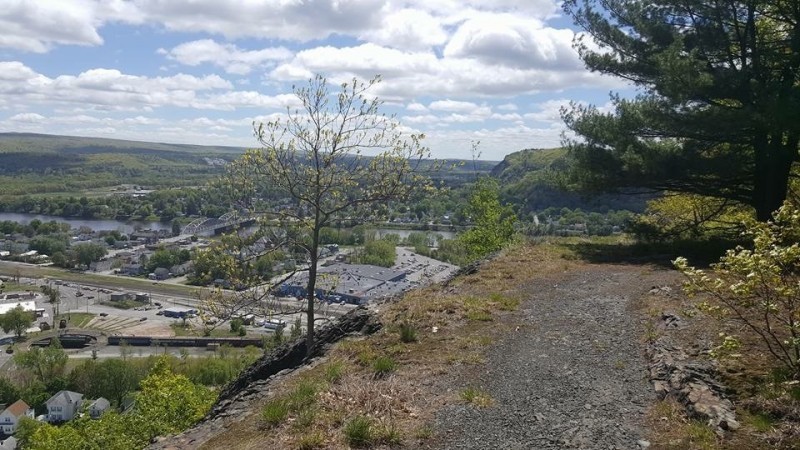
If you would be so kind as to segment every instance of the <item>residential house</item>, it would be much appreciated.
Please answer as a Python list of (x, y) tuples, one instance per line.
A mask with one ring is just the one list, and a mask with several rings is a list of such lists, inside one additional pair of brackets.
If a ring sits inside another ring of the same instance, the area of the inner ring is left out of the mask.
[(106, 398), (100, 397), (92, 402), (89, 406), (88, 409), (89, 414), (92, 419), (98, 419), (104, 412), (110, 408), (110, 403)]
[(169, 269), (162, 267), (160, 267), (155, 269), (153, 273), (150, 274), (149, 278), (151, 279), (158, 280), (162, 281), (168, 279), (171, 275)]
[(47, 421), (51, 423), (58, 423), (71, 420), (78, 414), (83, 398), (83, 394), (78, 393), (66, 390), (61, 390), (45, 402), (47, 409)]
[(144, 267), (140, 264), (125, 264), (120, 268), (119, 273), (130, 276), (136, 276), (140, 275), (145, 271)]
[(34, 410), (22, 400), (18, 400), (4, 409), (0, 415), (0, 430), (6, 435), (11, 435), (16, 431), (19, 421), (23, 417), (34, 418)]

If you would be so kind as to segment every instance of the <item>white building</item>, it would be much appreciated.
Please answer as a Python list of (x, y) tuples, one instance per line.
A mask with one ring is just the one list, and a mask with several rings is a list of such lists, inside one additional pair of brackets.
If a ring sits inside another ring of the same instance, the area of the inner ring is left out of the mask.
[(16, 432), (19, 421), (22, 417), (34, 418), (34, 410), (27, 405), (23, 400), (18, 400), (6, 408), (0, 414), (0, 430), (6, 435), (10, 435)]
[(47, 421), (51, 423), (58, 423), (68, 421), (73, 419), (79, 411), (83, 399), (83, 395), (78, 393), (66, 390), (61, 390), (45, 402), (48, 411), (47, 416)]

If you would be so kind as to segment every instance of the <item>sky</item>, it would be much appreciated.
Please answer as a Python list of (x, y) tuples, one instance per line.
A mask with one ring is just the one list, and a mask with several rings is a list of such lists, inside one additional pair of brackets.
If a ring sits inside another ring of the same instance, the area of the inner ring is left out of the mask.
[(291, 88), (320, 73), (334, 83), (381, 76), (382, 80), (371, 92), (385, 102), (380, 111), (396, 115), (405, 131), (426, 134), (425, 143), (436, 158), (471, 158), (471, 142), (480, 141), (480, 160), (501, 160), (505, 155), (526, 148), (559, 147), (564, 127), (558, 110), (571, 101), (607, 107), (610, 92), (625, 91), (622, 81), (586, 71), (572, 44), (580, 33), (553, 0), (0, 0), (0, 130), (114, 138), (158, 142), (257, 147), (252, 123), (272, 119), (296, 104)]

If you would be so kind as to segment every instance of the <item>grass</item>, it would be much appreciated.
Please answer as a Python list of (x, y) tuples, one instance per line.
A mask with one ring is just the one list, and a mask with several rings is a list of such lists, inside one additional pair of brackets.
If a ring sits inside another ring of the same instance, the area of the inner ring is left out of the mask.
[(289, 407), (283, 399), (277, 399), (267, 403), (262, 410), (261, 417), (265, 424), (269, 426), (277, 426), (287, 419), (289, 411)]
[(328, 383), (332, 384), (336, 383), (341, 380), (345, 372), (345, 367), (343, 362), (339, 361), (335, 361), (326, 365), (324, 371), (324, 378)]
[(479, 389), (472, 387), (468, 387), (460, 393), (460, 398), (467, 403), (480, 407), (487, 407), (492, 405), (493, 401), (489, 394)]
[(20, 266), (10, 262), (0, 261), (0, 275), (14, 276), (18, 275), (22, 277), (30, 278), (62, 280), (90, 286), (109, 287), (122, 290), (139, 291), (168, 296), (186, 297), (196, 299), (200, 291), (207, 291), (203, 288), (169, 283), (159, 283), (155, 284), (151, 281), (140, 278), (97, 274), (72, 271), (51, 266)]
[(377, 378), (382, 378), (388, 375), (396, 370), (397, 364), (395, 360), (389, 357), (385, 356), (380, 357), (376, 358), (372, 365), (373, 374)]
[(416, 329), (412, 325), (407, 322), (403, 322), (399, 327), (400, 337), (401, 342), (406, 343), (410, 343), (417, 342), (418, 338)]
[(209, 334), (205, 334), (204, 330), (191, 326), (193, 325), (188, 324), (184, 326), (181, 321), (176, 321), (169, 325), (176, 337), (191, 336), (229, 337), (239, 337), (238, 332), (232, 332), (229, 327), (220, 327), (209, 330)]
[(312, 450), (317, 449), (323, 447), (325, 442), (322, 433), (318, 432), (311, 432), (313, 433), (304, 434), (297, 442), (297, 448), (300, 450)]
[(132, 309), (138, 307), (146, 306), (147, 303), (130, 300), (124, 300), (120, 301), (103, 301), (99, 302), (100, 305), (107, 306), (119, 309), (127, 310)]
[(96, 315), (92, 313), (80, 313), (73, 312), (66, 314), (60, 314), (56, 319), (56, 323), (62, 319), (68, 319), (68, 326), (76, 328), (82, 328), (86, 326)]
[(371, 444), (373, 432), (372, 428), (373, 426), (372, 420), (362, 415), (357, 415), (347, 422), (343, 430), (346, 442), (353, 447), (365, 447)]

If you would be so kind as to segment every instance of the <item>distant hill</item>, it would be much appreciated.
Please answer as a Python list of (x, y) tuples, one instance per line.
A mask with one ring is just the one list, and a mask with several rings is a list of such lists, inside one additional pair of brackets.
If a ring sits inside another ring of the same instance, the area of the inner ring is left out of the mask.
[(508, 155), (492, 169), (491, 175), (499, 180), (504, 201), (517, 205), (523, 213), (534, 211), (540, 212), (548, 208), (580, 208), (585, 211), (594, 211), (603, 213), (609, 210), (627, 210), (639, 212), (643, 210), (648, 197), (640, 195), (616, 194), (582, 195), (559, 187), (558, 181), (570, 167), (570, 161), (565, 149), (556, 148), (554, 149), (525, 149)]
[[(245, 149), (240, 147), (156, 143), (102, 138), (80, 137), (25, 133), (0, 133), (0, 195), (47, 194), (59, 193), (80, 194), (96, 192), (105, 188), (124, 184), (145, 186), (152, 189), (200, 185), (222, 173), (224, 165), (244, 153)], [(475, 173), (486, 174), (498, 164), (494, 161), (481, 161), (445, 160), (444, 165), (449, 168), (437, 177), (453, 188), (472, 180)]]
[(0, 133), (0, 153), (18, 153), (23, 152), (46, 153), (123, 153), (146, 152), (168, 152), (193, 153), (205, 155), (212, 154), (225, 154), (238, 155), (244, 153), (244, 148), (240, 147), (158, 143), (102, 138), (53, 135), (29, 133)]

